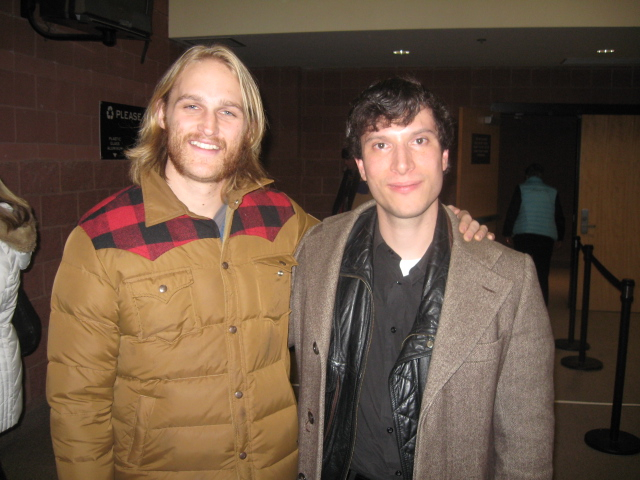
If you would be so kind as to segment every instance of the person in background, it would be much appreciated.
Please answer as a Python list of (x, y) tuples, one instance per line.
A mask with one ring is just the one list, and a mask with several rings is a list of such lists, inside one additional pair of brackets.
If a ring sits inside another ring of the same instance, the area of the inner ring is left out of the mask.
[(348, 157), (348, 149), (342, 148), (341, 155), (344, 163), (343, 172), (343, 176), (332, 210), (332, 215), (346, 212), (372, 199), (366, 181), (362, 180), (354, 160)]
[(564, 237), (565, 229), (565, 220), (559, 197), (556, 189), (544, 183), (542, 179), (545, 170), (540, 164), (534, 163), (526, 167), (525, 174), (526, 180), (515, 189), (508, 209), (503, 228), (503, 234), (508, 244), (512, 244), (517, 251), (528, 254), (532, 257), (535, 265), (538, 279), (546, 305), (548, 303), (549, 291), (548, 282), (551, 259), (554, 247), (559, 248)]
[(332, 209), (332, 215), (334, 215), (351, 210), (354, 198), (356, 194), (360, 180), (360, 177), (354, 162), (346, 156), (347, 150), (343, 148), (341, 152), (343, 164), (343, 176)]
[(362, 178), (366, 180), (375, 200), (346, 213), (329, 218), (309, 230), (296, 252), (290, 333), (300, 377), (299, 412), (299, 480), (342, 480), (505, 479), (514, 480), (551, 479), (554, 428), (553, 395), (554, 347), (550, 323), (530, 257), (491, 241), (465, 243), (458, 231), (458, 220), (438, 200), (449, 163), (449, 150), (454, 136), (451, 116), (444, 104), (421, 84), (412, 79), (394, 78), (373, 84), (355, 100), (347, 121), (347, 141)]
[[(20, 280), (20, 272), (28, 266), (37, 241), (36, 222), (31, 208), (28, 203), (11, 192), (0, 179), (0, 431), (3, 432), (17, 424), (23, 408), (22, 379), (22, 361), (18, 338), (11, 321), (15, 310)], [(0, 465), (0, 480), (5, 478)]]

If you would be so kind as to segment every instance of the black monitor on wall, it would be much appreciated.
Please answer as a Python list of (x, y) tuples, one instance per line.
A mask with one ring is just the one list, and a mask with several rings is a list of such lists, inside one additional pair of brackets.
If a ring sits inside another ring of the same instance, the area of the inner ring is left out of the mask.
[(43, 20), (53, 23), (68, 26), (74, 29), (90, 33), (98, 33), (108, 30), (114, 31), (117, 38), (142, 39), (149, 38), (152, 32), (153, 0), (39, 0), (40, 10), (40, 16)]

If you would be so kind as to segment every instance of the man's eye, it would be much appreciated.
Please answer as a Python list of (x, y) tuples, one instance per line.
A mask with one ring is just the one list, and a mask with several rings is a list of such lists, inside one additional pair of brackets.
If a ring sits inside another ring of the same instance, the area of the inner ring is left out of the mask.
[(197, 109), (197, 106), (192, 104), (190, 104), (185, 106), (186, 109), (193, 109), (191, 110)]
[(235, 113), (228, 110), (223, 110), (221, 113), (226, 116), (236, 116)]
[(415, 140), (418, 145), (421, 145), (425, 143), (426, 143), (427, 140), (424, 138), (419, 138)]
[(374, 143), (374, 148), (379, 149), (384, 149), (386, 145), (385, 143), (376, 143), (375, 145)]

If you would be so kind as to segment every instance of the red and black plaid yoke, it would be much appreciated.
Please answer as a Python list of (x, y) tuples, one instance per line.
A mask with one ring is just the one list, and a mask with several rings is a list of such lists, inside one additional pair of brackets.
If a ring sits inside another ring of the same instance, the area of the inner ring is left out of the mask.
[[(136, 253), (150, 260), (154, 260), (171, 249), (199, 239), (220, 238), (219, 230), (214, 220), (197, 219), (184, 215), (150, 227), (146, 227), (142, 191), (139, 186), (131, 186), (106, 199), (91, 210), (80, 220), (79, 224), (89, 236), (96, 250), (106, 248), (116, 248)], [(259, 190), (246, 195), (234, 218), (231, 235), (254, 235), (273, 241), (284, 223), (294, 214), (293, 208), (287, 196), (279, 192)]]
[(294, 216), (294, 210), (290, 200), (285, 194), (275, 190), (257, 190), (245, 196), (233, 219), (230, 235), (232, 237), (238, 235), (251, 235), (265, 238), (273, 242), (282, 227), (290, 217)]

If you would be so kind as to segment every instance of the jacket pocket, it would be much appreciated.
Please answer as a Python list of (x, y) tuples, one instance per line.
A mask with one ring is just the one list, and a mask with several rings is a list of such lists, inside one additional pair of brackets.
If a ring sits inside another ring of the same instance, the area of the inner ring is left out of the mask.
[(194, 329), (196, 325), (191, 287), (193, 280), (192, 272), (188, 269), (152, 274), (125, 280), (125, 282), (133, 299), (133, 303), (137, 314), (138, 334), (141, 339), (156, 337), (172, 343), (179, 336)]
[(490, 343), (478, 343), (465, 360), (465, 363), (478, 363), (489, 362), (493, 361), (497, 363), (500, 358), (502, 351), (503, 339), (502, 338)]
[(128, 462), (135, 465), (140, 465), (143, 457), (146, 437), (149, 427), (150, 420), (155, 404), (155, 398), (147, 396), (140, 396), (136, 410), (135, 423), (133, 427), (131, 447), (128, 458)]
[(279, 255), (254, 258), (253, 263), (255, 269), (256, 291), (260, 297), (260, 310), (264, 316), (276, 322), (289, 311), (289, 306), (292, 268), (298, 264), (292, 255)]

